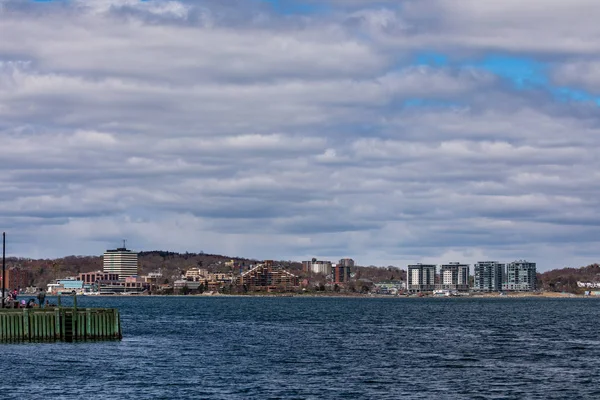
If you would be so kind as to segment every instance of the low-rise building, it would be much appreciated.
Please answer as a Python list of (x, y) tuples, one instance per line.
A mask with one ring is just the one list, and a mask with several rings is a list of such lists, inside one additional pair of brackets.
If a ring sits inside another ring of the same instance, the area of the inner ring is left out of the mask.
[(576, 285), (580, 288), (600, 288), (600, 282), (584, 282), (578, 281)]
[(114, 281), (97, 281), (95, 285), (96, 285), (97, 291), (101, 294), (138, 294), (142, 293), (147, 290), (149, 285), (145, 283), (140, 280), (135, 279), (131, 279), (128, 281), (124, 280)]
[(375, 283), (374, 285), (378, 294), (391, 295), (396, 295), (401, 292), (405, 290), (406, 286), (405, 282), (401, 281), (391, 281), (387, 282), (383, 282)]
[(163, 276), (162, 272), (151, 272), (146, 275), (141, 277), (145, 283), (147, 283), (151, 285), (158, 285), (161, 283)]
[(102, 280), (106, 281), (109, 280), (109, 281), (113, 280), (118, 281), (119, 279), (119, 275), (115, 273), (112, 273), (100, 271), (94, 271), (96, 272), (79, 273), (76, 279), (82, 281), (86, 284), (91, 284)]
[(71, 294), (73, 293), (80, 294), (84, 292), (84, 287), (85, 285), (83, 281), (76, 279), (76, 276), (71, 278), (59, 279), (54, 282), (47, 285), (47, 290), (48, 294), (54, 295), (65, 294)]
[(209, 275), (208, 270), (199, 268), (191, 268), (186, 271), (185, 276), (186, 280), (190, 280), (197, 281), (207, 279), (208, 275)]
[(222, 273), (212, 273), (207, 275), (209, 276), (207, 277), (209, 282), (216, 282), (231, 283), (233, 278), (234, 277), (230, 274)]
[(173, 288), (177, 290), (178, 290), (182, 289), (186, 287), (191, 290), (197, 290), (203, 283), (204, 282), (198, 280), (194, 281), (184, 280), (175, 280), (173, 284)]

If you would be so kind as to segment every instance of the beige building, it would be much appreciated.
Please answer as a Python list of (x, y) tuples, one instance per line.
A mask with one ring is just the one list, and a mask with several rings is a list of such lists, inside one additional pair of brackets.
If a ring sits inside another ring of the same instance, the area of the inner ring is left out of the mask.
[(119, 276), (119, 280), (123, 280), (127, 277), (136, 276), (138, 275), (138, 254), (124, 247), (122, 248), (118, 248), (114, 250), (107, 250), (103, 256), (103, 272), (109, 274), (116, 274)]
[(195, 281), (207, 279), (208, 279), (209, 272), (205, 269), (195, 268), (191, 268), (186, 271), (185, 276), (186, 280), (191, 280)]

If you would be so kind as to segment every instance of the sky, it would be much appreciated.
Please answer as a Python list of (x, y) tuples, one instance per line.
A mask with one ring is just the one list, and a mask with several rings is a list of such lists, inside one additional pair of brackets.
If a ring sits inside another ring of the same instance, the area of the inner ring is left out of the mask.
[(130, 249), (201, 252), (260, 259), (292, 260), (353, 258), (361, 265), (402, 266), (417, 262), (430, 263), (527, 260), (537, 262), (539, 271), (597, 263), (600, 234), (600, 4), (597, 0), (394, 0), (53, 0), (0, 0), (0, 229), (7, 232), (7, 255), (38, 258), (99, 254), (126, 241)]

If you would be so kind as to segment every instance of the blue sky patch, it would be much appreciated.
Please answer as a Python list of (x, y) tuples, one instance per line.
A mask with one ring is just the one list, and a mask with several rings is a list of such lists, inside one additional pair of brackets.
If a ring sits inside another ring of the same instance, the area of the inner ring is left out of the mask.
[(527, 58), (523, 58), (493, 55), (495, 56), (489, 56), (480, 62), (469, 65), (474, 67), (479, 68), (511, 81), (517, 88), (521, 89), (533, 86), (544, 86), (548, 84), (547, 72), (547, 68), (546, 64)]
[(587, 92), (582, 90), (565, 87), (558, 87), (556, 88), (552, 88), (551, 90), (556, 100), (563, 102), (575, 101), (578, 102), (592, 102), (600, 106), (600, 98)]
[(314, 14), (327, 12), (329, 10), (329, 6), (317, 3), (309, 3), (299, 0), (259, 0), (262, 2), (270, 4), (275, 12), (286, 15), (307, 14)]

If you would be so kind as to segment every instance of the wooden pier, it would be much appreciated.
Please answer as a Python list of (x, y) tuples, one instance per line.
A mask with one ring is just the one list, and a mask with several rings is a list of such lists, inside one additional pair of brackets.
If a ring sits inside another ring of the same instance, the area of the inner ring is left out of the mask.
[(119, 312), (115, 309), (83, 308), (70, 307), (43, 308), (0, 309), (0, 343), (13, 342), (54, 342), (61, 341), (68, 342), (114, 340), (122, 340), (122, 332)]

